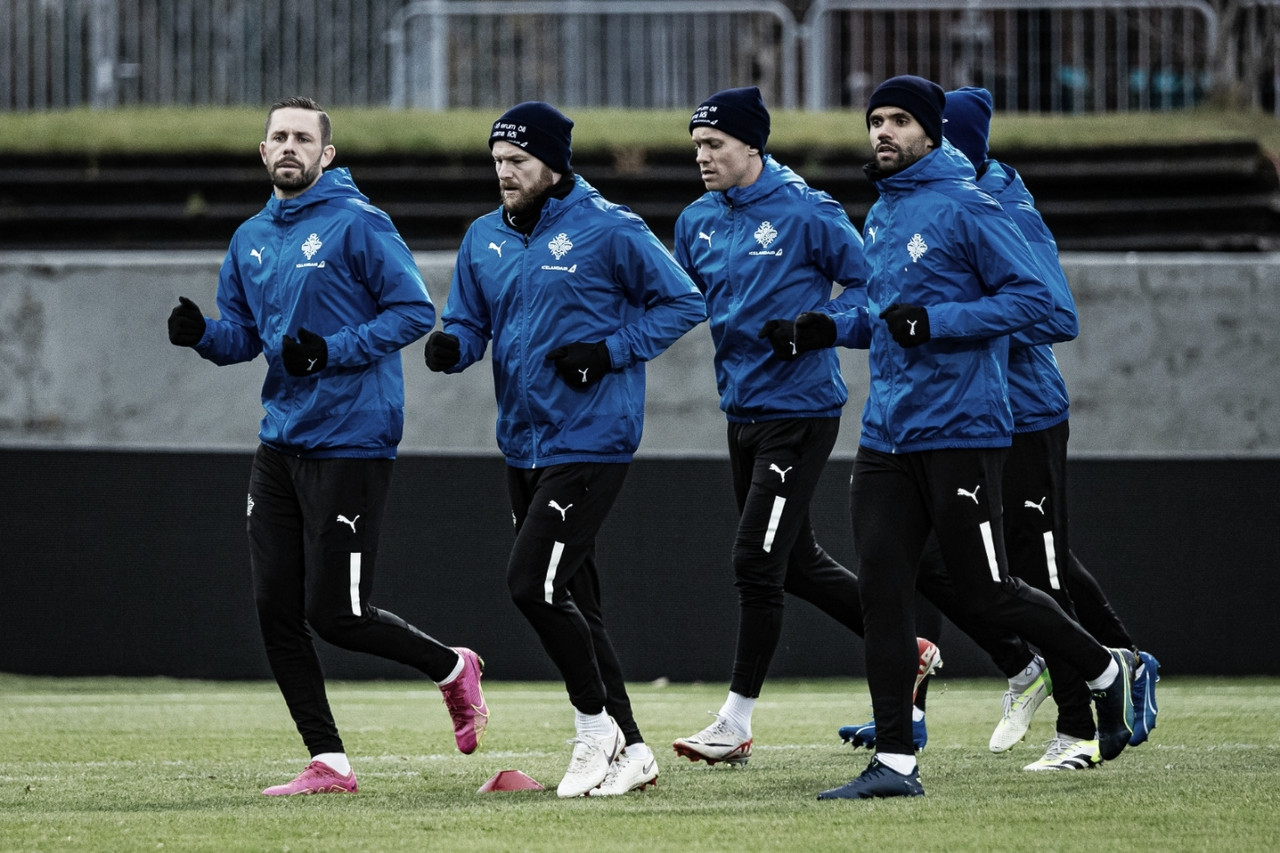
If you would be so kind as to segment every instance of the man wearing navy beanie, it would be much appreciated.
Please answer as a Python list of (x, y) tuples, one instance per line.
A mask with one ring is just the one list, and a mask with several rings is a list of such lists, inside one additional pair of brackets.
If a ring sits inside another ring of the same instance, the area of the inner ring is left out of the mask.
[(914, 613), (918, 563), (931, 534), (935, 536), (959, 601), (993, 627), (1008, 630), (1084, 675), (1097, 707), (1099, 757), (1114, 760), (1133, 737), (1132, 680), (1137, 660), (1129, 649), (1108, 649), (1091, 636), (1050, 597), (1012, 575), (1003, 542), (1002, 477), (1015, 425), (1008, 401), (1007, 368), (1011, 335), (1052, 318), (1054, 298), (1030, 246), (1006, 212), (973, 183), (974, 170), (967, 157), (941, 137), (945, 94), (935, 83), (911, 75), (887, 80), (872, 93), (865, 118), (875, 159), (867, 171), (880, 195), (866, 216), (867, 304), (879, 313), (853, 312), (835, 318), (836, 344), (868, 350), (870, 385), (850, 487), (850, 506), (865, 630), (866, 668), (876, 731), (876, 755), (858, 778), (818, 795), (821, 800), (923, 795), (913, 741), (912, 686), (918, 658)]
[(710, 127), (723, 132), (741, 141), (763, 154), (770, 131), (770, 117), (757, 86), (726, 89), (716, 93), (703, 102), (694, 112), (689, 123), (689, 130), (691, 135), (696, 127)]
[(644, 415), (645, 365), (706, 317), (704, 298), (647, 225), (627, 208), (609, 202), (571, 167), (571, 120), (549, 104), (528, 101), (510, 108), (493, 124), (488, 139), (502, 198), (502, 207), (473, 221), (461, 242), (440, 329), (428, 336), (424, 360), (432, 372), (455, 374), (491, 355), (497, 407), (496, 439), (504, 456), (515, 537), (506, 568), (508, 592), (563, 678), (574, 715), (574, 746), (568, 768), (556, 791), (560, 797), (623, 795), (656, 783), (657, 759), (640, 734), (602, 609), (596, 538), (619, 492), (640, 439)]
[(866, 110), (867, 125), (870, 129), (871, 115), (877, 108), (887, 106), (899, 107), (911, 114), (922, 127), (935, 148), (941, 148), (943, 139), (943, 115), (946, 105), (945, 93), (938, 84), (915, 75), (903, 75), (886, 80), (873, 91)]
[(989, 90), (979, 87), (963, 87), (946, 93), (944, 137), (960, 150), (973, 165), (981, 178), (987, 156), (990, 126), (993, 110), (993, 99)]
[[(848, 395), (835, 350), (833, 314), (857, 308), (866, 277), (861, 238), (840, 203), (764, 152), (771, 122), (756, 86), (719, 91), (697, 107), (689, 123), (697, 167), (707, 192), (682, 211), (675, 228), (675, 256), (707, 298), (717, 386), (728, 423), (728, 456), (739, 521), (733, 542), (727, 542), (738, 598), (738, 632), (728, 694), (713, 724), (672, 744), (676, 753), (695, 761), (741, 765), (750, 759), (753, 744), (752, 715), (780, 638), (786, 592), (812, 603), (857, 635), (863, 633), (857, 578), (817, 543), (810, 520), (811, 499), (838, 436), (841, 412)], [(921, 640), (920, 672), (926, 674), (938, 662), (935, 644)], [(833, 282), (841, 293), (832, 299)]]
[(504, 141), (515, 145), (543, 162), (552, 171), (563, 175), (571, 172), (571, 133), (574, 122), (554, 107), (544, 102), (529, 101), (521, 103), (509, 109), (493, 124), (489, 139), (489, 146), (491, 150), (497, 142)]
[[(1027, 239), (1040, 264), (1043, 279), (1054, 292), (1055, 310), (1051, 320), (1011, 337), (1008, 369), (1009, 397), (1014, 423), (1012, 446), (1004, 469), (1005, 541), (1012, 572), (1055, 599), (1093, 635), (1106, 644), (1135, 651), (1140, 664), (1134, 679), (1135, 725), (1130, 747), (1144, 742), (1154, 726), (1157, 710), (1154, 695), (1159, 663), (1149, 652), (1139, 651), (1096, 580), (1069, 550), (1066, 471), (1069, 407), (1068, 389), (1052, 351), (1052, 343), (1072, 340), (1079, 331), (1075, 303), (1059, 259), (1056, 241), (1035, 207), (1033, 197), (1015, 168), (987, 155), (994, 98), (986, 88), (963, 87), (946, 93), (944, 136), (975, 165), (979, 188), (998, 200)], [(1048, 660), (1058, 714), (1055, 735), (1041, 759), (1026, 766), (1026, 770), (1086, 769), (1099, 763), (1095, 721), (1089, 703), (1089, 691), (1079, 673)], [(1027, 725), (1006, 710), (989, 743), (993, 752), (1004, 752), (1020, 739)], [(1010, 678), (1010, 692), (1019, 705), (1033, 709), (1048, 693), (1021, 696), (1024, 687)], [(1047, 541), (1055, 544), (1048, 553), (1042, 545)]]

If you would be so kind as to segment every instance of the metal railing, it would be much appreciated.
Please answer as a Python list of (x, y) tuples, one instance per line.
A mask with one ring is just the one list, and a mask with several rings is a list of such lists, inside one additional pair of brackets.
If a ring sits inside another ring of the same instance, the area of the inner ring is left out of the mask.
[(1012, 0), (915, 0), (908, 4), (887, 0), (815, 0), (804, 19), (807, 32), (807, 108), (815, 110), (864, 102), (877, 82), (899, 73), (915, 73), (953, 86), (980, 85), (993, 91), (999, 109), (1041, 112), (1118, 111), (1188, 106), (1205, 97), (1211, 76), (1211, 54), (1217, 39), (1217, 17), (1209, 3), (1156, 0), (1035, 0), (1034, 4)]
[(328, 105), (387, 104), (390, 61), (385, 33), (404, 0), (363, 0), (357, 4), (342, 0), (0, 0), (0, 110), (143, 105), (263, 105), (290, 94), (312, 94)]
[(568, 107), (688, 108), (718, 88), (755, 83), (773, 106), (821, 109), (860, 104), (878, 81), (906, 71), (932, 77), (946, 86), (982, 85), (992, 90), (1003, 110), (1054, 112), (1166, 109), (1197, 103), (1229, 84), (1237, 101), (1280, 112), (1280, 0), (1246, 0), (1220, 7), (1194, 0), (812, 0), (801, 22), (778, 0), (171, 0), (0, 0), (0, 111), (131, 105), (264, 105), (285, 94), (307, 93), (332, 106), (386, 105), (437, 110), (454, 107), (502, 108), (520, 100), (543, 99)]
[(422, 0), (403, 7), (389, 31), (393, 57), (391, 105), (442, 109), (454, 106), (500, 107), (535, 98), (574, 106), (685, 107), (696, 104), (713, 91), (749, 81), (759, 84), (770, 101), (791, 109), (798, 105), (797, 25), (788, 8), (776, 0), (563, 0), (511, 2), (475, 0)]

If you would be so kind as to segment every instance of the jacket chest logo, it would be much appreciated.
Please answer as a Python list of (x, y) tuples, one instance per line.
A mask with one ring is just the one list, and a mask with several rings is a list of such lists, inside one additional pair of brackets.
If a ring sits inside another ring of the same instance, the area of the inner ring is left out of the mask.
[(913, 262), (917, 262), (925, 253), (929, 248), (922, 237), (921, 233), (915, 233), (907, 245), (907, 250)]
[(560, 232), (548, 243), (548, 247), (556, 261), (560, 261), (573, 247), (573, 245), (566, 233)]
[(782, 248), (771, 249), (769, 248), (780, 234), (770, 221), (763, 221), (753, 235), (761, 249), (749, 251), (748, 256), (764, 256), (781, 257), (783, 253)]
[(308, 261), (311, 260), (323, 245), (319, 239), (317, 234), (313, 232), (301, 246), (301, 249)]
[(778, 235), (777, 231), (769, 221), (763, 221), (753, 236), (763, 249), (767, 249)]

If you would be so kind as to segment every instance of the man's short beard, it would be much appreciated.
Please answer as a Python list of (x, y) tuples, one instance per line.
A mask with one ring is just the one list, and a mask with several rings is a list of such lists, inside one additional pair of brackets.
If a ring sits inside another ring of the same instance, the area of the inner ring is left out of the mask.
[(550, 190), (554, 183), (553, 174), (549, 168), (545, 167), (539, 174), (537, 183), (528, 191), (513, 199), (507, 199), (500, 190), (500, 199), (506, 212), (511, 216), (518, 217), (532, 209), (540, 206), (542, 197)]
[(883, 177), (888, 177), (906, 169), (922, 159), (934, 149), (929, 147), (927, 142), (923, 142), (916, 146), (906, 148), (900, 147), (896, 149), (898, 156), (891, 167), (885, 168), (879, 165), (879, 158), (875, 160), (878, 169)]
[(304, 167), (298, 170), (297, 178), (283, 178), (278, 167), (270, 169), (270, 175), (273, 186), (287, 192), (294, 192), (306, 189), (319, 177), (320, 171), (319, 164), (315, 163), (310, 167)]

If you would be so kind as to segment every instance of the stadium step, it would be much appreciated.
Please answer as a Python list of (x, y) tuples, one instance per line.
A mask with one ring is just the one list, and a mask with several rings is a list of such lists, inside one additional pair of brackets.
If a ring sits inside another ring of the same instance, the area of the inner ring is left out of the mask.
[[(1063, 251), (1280, 251), (1280, 166), (1253, 142), (1057, 150), (994, 151), (1022, 174)], [(270, 192), (256, 154), (163, 157), (151, 155), (11, 155), (0, 166), (0, 249), (224, 249), (234, 229), (264, 204)], [(497, 195), (491, 161), (481, 153), (444, 159), (437, 155), (343, 156), (337, 165), (350, 166), (359, 188), (392, 217), (414, 251), (455, 250), (471, 220), (497, 207)], [(574, 166), (611, 201), (626, 205), (643, 217), (669, 246), (678, 213), (703, 191), (690, 152), (682, 149), (635, 155), (577, 154)], [(859, 226), (877, 195), (862, 173), (862, 161), (841, 151), (774, 151), (778, 159), (799, 171), (813, 187), (832, 193)]]

